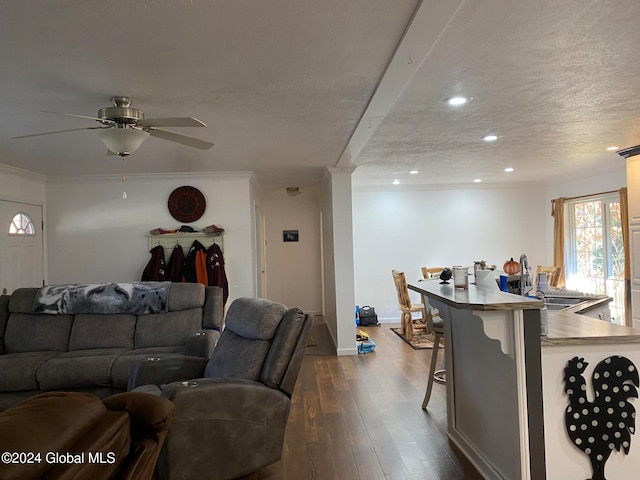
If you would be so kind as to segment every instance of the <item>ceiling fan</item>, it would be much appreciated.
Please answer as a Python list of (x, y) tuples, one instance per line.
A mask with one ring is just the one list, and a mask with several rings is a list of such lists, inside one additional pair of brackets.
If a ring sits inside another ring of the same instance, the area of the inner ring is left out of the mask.
[(115, 96), (110, 99), (113, 106), (98, 109), (98, 117), (48, 111), (44, 112), (94, 120), (102, 124), (101, 126), (68, 129), (11, 137), (15, 139), (19, 139), (82, 130), (98, 130), (98, 136), (106, 146), (108, 150), (108, 155), (118, 155), (124, 158), (132, 153), (150, 136), (204, 150), (211, 148), (215, 144), (207, 141), (173, 132), (157, 127), (207, 127), (204, 123), (192, 117), (170, 117), (145, 119), (142, 111), (131, 107), (132, 99), (124, 96)]

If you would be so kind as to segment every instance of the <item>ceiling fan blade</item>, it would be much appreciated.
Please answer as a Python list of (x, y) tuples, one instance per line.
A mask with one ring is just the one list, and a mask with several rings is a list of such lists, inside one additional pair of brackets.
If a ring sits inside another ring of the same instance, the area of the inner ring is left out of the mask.
[(214, 143), (191, 137), (175, 133), (167, 130), (157, 129), (149, 129), (148, 132), (151, 136), (174, 142), (204, 150), (211, 148), (214, 144)]
[(55, 114), (87, 119), (98, 121), (102, 123), (108, 123), (112, 124), (117, 123), (113, 121), (108, 119), (103, 119), (95, 117), (87, 116), (83, 115), (66, 113), (51, 111), (46, 111), (42, 110), (43, 113)]
[(13, 139), (19, 139), (32, 137), (49, 135), (68, 132), (84, 130), (90, 130), (95, 129), (108, 128), (110, 127), (85, 127), (81, 128), (69, 129), (53, 131), (31, 134), (19, 136), (11, 137)]
[(206, 127), (206, 124), (199, 120), (192, 117), (168, 117), (164, 118), (153, 118), (143, 119), (137, 122), (136, 125), (142, 127)]

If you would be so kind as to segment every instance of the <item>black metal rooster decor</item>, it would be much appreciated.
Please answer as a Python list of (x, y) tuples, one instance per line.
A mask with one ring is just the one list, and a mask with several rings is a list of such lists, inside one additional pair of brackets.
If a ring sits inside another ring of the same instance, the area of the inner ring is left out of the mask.
[(590, 402), (587, 398), (585, 379), (582, 375), (588, 365), (583, 358), (575, 357), (568, 361), (564, 371), (565, 392), (569, 398), (569, 405), (565, 411), (565, 426), (572, 442), (590, 458), (592, 469), (592, 480), (605, 480), (605, 464), (614, 449), (619, 452), (622, 447), (625, 454), (629, 453), (631, 437), (635, 432), (635, 407), (629, 402), (629, 398), (638, 398), (639, 377), (636, 367), (628, 358), (616, 355), (605, 358), (596, 366), (592, 375), (592, 384), (594, 392), (594, 401)]

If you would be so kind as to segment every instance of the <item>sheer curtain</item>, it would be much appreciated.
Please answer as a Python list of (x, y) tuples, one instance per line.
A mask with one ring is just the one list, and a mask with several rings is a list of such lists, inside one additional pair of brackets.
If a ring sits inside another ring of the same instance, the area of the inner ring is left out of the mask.
[(565, 285), (565, 253), (564, 230), (564, 206), (565, 198), (563, 197), (552, 200), (552, 215), (554, 219), (554, 231), (553, 254), (553, 265), (561, 268), (561, 270), (557, 286), (561, 287)]
[(631, 303), (631, 270), (630, 265), (631, 261), (630, 248), (630, 240), (629, 223), (628, 208), (627, 187), (624, 187), (619, 190), (620, 198), (620, 214), (624, 253), (624, 281), (625, 291), (624, 296), (625, 318), (625, 325), (630, 327), (632, 326)]

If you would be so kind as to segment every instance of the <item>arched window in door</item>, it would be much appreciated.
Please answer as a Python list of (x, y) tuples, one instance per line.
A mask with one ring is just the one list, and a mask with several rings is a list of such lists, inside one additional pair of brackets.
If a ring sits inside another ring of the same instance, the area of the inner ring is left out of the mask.
[(9, 227), (9, 235), (25, 235), (32, 236), (36, 234), (36, 230), (32, 220), (27, 214), (23, 212), (18, 212), (13, 218)]

